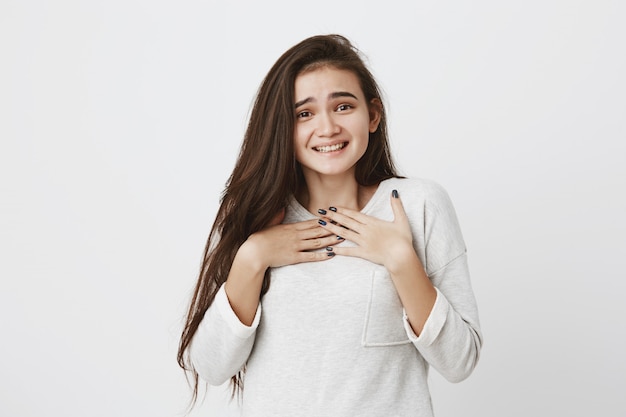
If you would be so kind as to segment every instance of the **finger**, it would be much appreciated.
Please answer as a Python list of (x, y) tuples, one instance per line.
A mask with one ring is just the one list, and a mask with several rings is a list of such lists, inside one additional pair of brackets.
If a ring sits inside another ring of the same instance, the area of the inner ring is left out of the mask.
[(315, 218), (313, 219), (290, 224), (295, 228), (295, 230), (301, 231), (306, 230), (315, 229), (319, 228), (318, 218)]
[(341, 216), (344, 216), (350, 218), (359, 223), (363, 224), (367, 224), (371, 217), (356, 210), (346, 208), (342, 207), (331, 207), (327, 210), (330, 214), (335, 213)]
[(316, 252), (300, 252), (297, 257), (297, 263), (310, 262), (316, 262), (321, 261), (328, 260), (332, 259), (336, 254), (332, 251), (318, 251)]
[(315, 228), (308, 229), (297, 231), (296, 239), (301, 240), (305, 240), (318, 239), (326, 237), (331, 235), (332, 233), (331, 231), (327, 230), (320, 226), (318, 222), (315, 223)]
[(393, 190), (391, 194), (391, 199), (390, 197), (392, 210), (394, 217), (394, 221), (399, 220), (404, 222), (407, 218), (401, 199), (397, 190)]
[(334, 234), (331, 234), (331, 235), (321, 240), (322, 245), (326, 247), (327, 249), (328, 250), (332, 250), (333, 245), (334, 246), (338, 244), (343, 242), (345, 240), (343, 237), (339, 237)]
[(337, 255), (345, 256), (358, 257), (363, 257), (362, 254), (362, 248), (361, 248), (357, 246), (355, 247), (336, 247), (332, 248), (334, 253)]
[[(319, 213), (323, 215), (332, 222), (336, 223), (345, 228), (350, 229), (357, 232), (361, 229), (363, 225), (367, 224), (367, 217), (358, 212), (347, 209), (339, 208), (334, 209), (336, 210), (320, 210)], [(360, 221), (355, 218), (359, 216)]]
[(339, 236), (345, 239), (350, 240), (358, 244), (358, 239), (359, 235), (358, 232), (346, 228), (336, 224), (333, 224), (325, 220), (321, 219), (320, 218), (319, 222), (322, 227), (327, 230), (339, 237)]
[(286, 223), (281, 225), (287, 230), (290, 230), (298, 232), (315, 230), (319, 229), (318, 218), (292, 223)]
[[(334, 234), (330, 234), (329, 235), (327, 231), (327, 236), (321, 238), (306, 240), (302, 241), (297, 244), (297, 249), (301, 251), (306, 251), (319, 249), (332, 247), (333, 246), (344, 241), (344, 237), (340, 238)], [(331, 249), (327, 249), (328, 251), (333, 250)]]
[(325, 248), (328, 244), (328, 237), (324, 238), (318, 238), (296, 241), (294, 245), (297, 251), (306, 251), (320, 249)]

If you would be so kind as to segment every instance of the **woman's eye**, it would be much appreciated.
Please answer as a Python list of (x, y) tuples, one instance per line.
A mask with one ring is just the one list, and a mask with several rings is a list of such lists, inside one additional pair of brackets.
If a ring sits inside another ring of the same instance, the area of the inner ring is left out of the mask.
[(352, 108), (352, 106), (348, 104), (341, 104), (343, 105), (339, 105), (337, 108), (338, 111), (344, 111), (348, 110)]
[(297, 114), (297, 118), (306, 118), (311, 116), (311, 113), (308, 111), (303, 111), (298, 113)]

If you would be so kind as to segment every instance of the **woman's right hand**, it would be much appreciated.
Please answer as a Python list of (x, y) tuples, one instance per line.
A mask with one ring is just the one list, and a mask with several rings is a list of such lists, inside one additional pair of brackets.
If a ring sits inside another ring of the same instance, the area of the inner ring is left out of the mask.
[(264, 275), (267, 268), (306, 262), (319, 261), (330, 259), (334, 254), (333, 250), (313, 251), (312, 250), (330, 247), (342, 241), (325, 229), (320, 226), (317, 219), (289, 224), (280, 224), (284, 218), (284, 210), (276, 215), (265, 229), (251, 235), (240, 247), (235, 257), (225, 284), (225, 289), (230, 305), (241, 322), (247, 326), (252, 324), (256, 313)]
[(320, 261), (330, 259), (334, 254), (333, 250), (313, 251), (317, 249), (330, 248), (341, 241), (337, 236), (320, 226), (317, 219), (288, 224), (280, 224), (284, 218), (284, 210), (276, 215), (265, 229), (251, 235), (240, 248), (238, 254), (257, 268), (263, 271), (269, 267), (275, 267), (306, 262)]

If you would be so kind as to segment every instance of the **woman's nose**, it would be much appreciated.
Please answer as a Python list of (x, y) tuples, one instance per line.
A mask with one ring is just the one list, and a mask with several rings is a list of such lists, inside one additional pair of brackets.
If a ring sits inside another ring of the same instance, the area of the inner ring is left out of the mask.
[(332, 136), (340, 132), (340, 127), (337, 123), (332, 114), (322, 113), (318, 115), (317, 135), (321, 137), (327, 137)]

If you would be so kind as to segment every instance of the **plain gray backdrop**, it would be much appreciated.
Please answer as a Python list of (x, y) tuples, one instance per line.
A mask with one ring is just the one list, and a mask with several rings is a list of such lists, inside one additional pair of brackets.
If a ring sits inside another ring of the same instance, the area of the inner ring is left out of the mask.
[[(242, 2), (139, 0), (78, 1), (0, 0), (0, 416), (179, 416), (184, 412), (190, 392), (175, 359), (182, 322), (221, 191), (233, 167), (253, 97), (263, 77), (281, 53), (310, 34), (342, 33), (360, 47), (385, 91), (395, 157), (404, 176), (432, 178), (444, 186), (453, 198), (468, 247), (473, 283), (480, 310), (485, 342), (479, 367), (465, 383), (449, 384), (433, 371), (431, 381), (436, 416), (625, 416), (626, 360), (625, 292), (626, 246), (626, 80), (626, 4), (622, 1), (392, 1)], [(191, 416), (236, 416), (236, 405), (228, 405), (226, 387), (217, 387)]]

